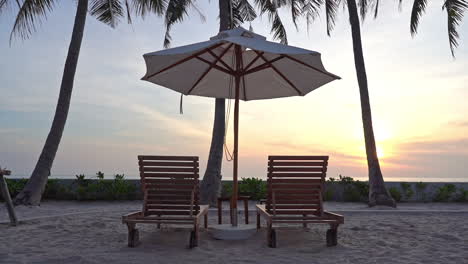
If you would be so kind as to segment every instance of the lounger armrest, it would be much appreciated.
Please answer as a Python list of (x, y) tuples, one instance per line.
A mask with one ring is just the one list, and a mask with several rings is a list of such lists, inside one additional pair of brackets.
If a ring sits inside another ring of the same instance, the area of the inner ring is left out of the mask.
[(339, 221), (340, 224), (344, 224), (344, 217), (341, 215), (334, 213), (325, 211), (323, 212), (324, 216), (335, 219), (338, 221)]
[(136, 211), (138, 212), (133, 212), (122, 216), (122, 223), (126, 223), (128, 221), (126, 220), (130, 220), (140, 216), (142, 216), (143, 213), (140, 211)]
[(258, 204), (256, 205), (257, 213), (258, 213), (268, 218), (271, 218), (271, 214), (268, 213), (264, 204)]

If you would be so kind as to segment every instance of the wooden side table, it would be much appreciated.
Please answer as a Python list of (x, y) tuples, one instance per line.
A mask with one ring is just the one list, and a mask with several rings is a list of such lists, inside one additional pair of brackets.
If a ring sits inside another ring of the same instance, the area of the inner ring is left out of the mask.
[[(218, 207), (218, 224), (222, 224), (222, 202), (225, 201), (230, 201), (231, 198), (229, 197), (218, 197), (217, 203)], [(242, 200), (244, 203), (244, 210), (245, 220), (245, 224), (249, 224), (248, 214), (249, 216), (248, 209), (248, 201), (250, 197), (251, 196), (238, 196), (238, 200)]]

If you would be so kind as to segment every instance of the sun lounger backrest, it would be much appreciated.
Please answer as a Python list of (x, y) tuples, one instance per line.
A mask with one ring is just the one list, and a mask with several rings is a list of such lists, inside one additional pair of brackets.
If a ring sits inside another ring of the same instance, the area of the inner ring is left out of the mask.
[(142, 190), (144, 195), (144, 200), (143, 211), (144, 215), (186, 215), (197, 214), (199, 210), (199, 166), (198, 157), (192, 156), (142, 156), (138, 156)]
[(321, 196), (328, 163), (328, 156), (269, 156), (268, 167), (268, 176), (267, 183), (268, 191), (266, 205), (268, 212), (274, 215), (321, 215), (323, 211), (322, 196)]

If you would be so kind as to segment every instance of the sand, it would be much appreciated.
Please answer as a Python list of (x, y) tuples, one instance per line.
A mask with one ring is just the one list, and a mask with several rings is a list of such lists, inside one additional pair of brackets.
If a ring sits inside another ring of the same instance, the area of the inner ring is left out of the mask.
[[(250, 239), (245, 241), (220, 241), (212, 239), (208, 232), (202, 230), (199, 247), (191, 250), (187, 248), (189, 233), (189, 228), (164, 226), (160, 231), (151, 225), (139, 225), (142, 244), (136, 248), (126, 247), (127, 227), (121, 223), (121, 215), (142, 208), (139, 201), (134, 202), (46, 202), (39, 208), (17, 207), (18, 217), (24, 220), (20, 226), (11, 227), (7, 224), (0, 224), (0, 263), (190, 263), (309, 263), (463, 263), (468, 263), (468, 205), (456, 204), (402, 204), (397, 210), (381, 207), (370, 210), (364, 205), (348, 203), (326, 203), (326, 209), (344, 214), (346, 223), (339, 229), (339, 246), (329, 248), (325, 246), (326, 225), (310, 225), (309, 229), (286, 227), (277, 231), (278, 247), (274, 249), (266, 247), (265, 230), (260, 231)], [(4, 206), (0, 203), (0, 223), (8, 220)], [(210, 211), (210, 224), (215, 224), (217, 220), (215, 211)], [(255, 219), (252, 210), (251, 219)]]

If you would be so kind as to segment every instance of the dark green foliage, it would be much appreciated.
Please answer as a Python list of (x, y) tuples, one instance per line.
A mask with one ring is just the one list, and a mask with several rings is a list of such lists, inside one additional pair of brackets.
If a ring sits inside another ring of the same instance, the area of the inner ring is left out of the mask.
[(426, 200), (426, 195), (425, 190), (427, 187), (427, 183), (419, 182), (415, 184), (417, 196), (418, 196), (418, 199), (423, 201)]
[(438, 189), (433, 201), (438, 202), (447, 202), (452, 200), (454, 195), (456, 191), (456, 186), (453, 184), (445, 184)]
[(97, 181), (89, 181), (87, 178), (86, 180), (84, 175), (77, 175), (76, 183), (76, 200), (124, 200), (128, 199), (132, 200), (137, 198), (136, 187), (132, 184), (124, 180), (124, 174), (116, 174), (113, 180), (104, 180), (104, 173), (98, 172), (96, 175)]
[(334, 192), (332, 189), (328, 189), (324, 192), (323, 199), (325, 201), (329, 201), (333, 200)]
[(401, 182), (401, 187), (403, 194), (403, 196), (405, 200), (410, 200), (411, 198), (414, 194), (414, 192), (411, 186), (411, 184), (405, 182)]
[(468, 202), (468, 190), (463, 189), (465, 188), (461, 188), (457, 191), (459, 191), (455, 200), (455, 201), (460, 202)]
[(389, 191), (393, 199), (395, 199), (396, 202), (400, 202), (402, 198), (402, 195), (399, 189), (395, 187), (391, 187), (390, 189), (389, 187)]
[(367, 202), (369, 193), (369, 187), (368, 182), (362, 182), (358, 180), (355, 180), (351, 177), (339, 175), (339, 182), (343, 187), (343, 199), (344, 201), (355, 202)]
[(261, 180), (262, 179), (254, 178), (242, 178), (242, 180), (239, 185), (239, 190), (241, 195), (246, 195), (250, 196), (250, 199), (254, 200), (258, 200), (266, 198), (266, 192), (267, 190), (266, 183)]
[(232, 182), (228, 182), (230, 183), (223, 183), (221, 194), (221, 197), (230, 197), (232, 194)]
[[(9, 179), (5, 177), (6, 182), (8, 186), (8, 188), (10, 195), (12, 198), (16, 196), (24, 187), (26, 185), (27, 179)], [(4, 199), (0, 192), (0, 200), (3, 201)]]

